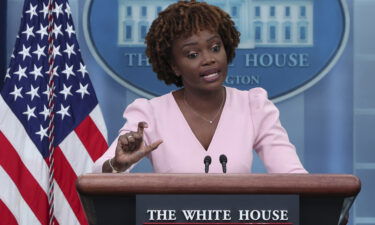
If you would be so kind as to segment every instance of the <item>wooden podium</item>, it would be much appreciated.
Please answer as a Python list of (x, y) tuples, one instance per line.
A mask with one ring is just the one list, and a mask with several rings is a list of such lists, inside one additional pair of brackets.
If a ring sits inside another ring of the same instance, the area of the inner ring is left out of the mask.
[(300, 225), (335, 225), (342, 224), (361, 186), (359, 179), (352, 175), (324, 174), (156, 174), (152, 173), (146, 174), (135, 173), (133, 174), (88, 174), (80, 176), (76, 182), (76, 186), (90, 224), (99, 225), (135, 224), (135, 195), (140, 194), (242, 194), (250, 195), (273, 194), (283, 195), (292, 194), (299, 195), (300, 215)]

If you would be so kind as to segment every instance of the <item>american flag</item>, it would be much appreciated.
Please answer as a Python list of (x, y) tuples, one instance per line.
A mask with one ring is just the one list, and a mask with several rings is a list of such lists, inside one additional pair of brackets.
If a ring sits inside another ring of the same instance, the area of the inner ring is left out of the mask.
[(75, 180), (79, 175), (90, 171), (94, 161), (107, 149), (106, 130), (104, 122), (93, 87), (88, 75), (87, 69), (82, 60), (71, 15), (71, 11), (67, 0), (25, 0), (19, 33), (6, 75), (0, 99), (0, 224), (25, 224), (29, 225), (46, 224), (88, 224), (75, 187)]

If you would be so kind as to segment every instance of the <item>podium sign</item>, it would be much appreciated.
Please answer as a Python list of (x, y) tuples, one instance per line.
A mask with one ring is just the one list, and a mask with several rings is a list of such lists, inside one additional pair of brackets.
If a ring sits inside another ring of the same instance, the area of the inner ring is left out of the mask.
[(192, 224), (196, 225), (205, 224), (250, 224), (299, 225), (299, 195), (136, 195), (136, 225), (148, 225), (171, 224), (188, 225)]
[[(351, 206), (361, 187), (360, 180), (353, 175), (337, 174), (86, 174), (77, 179), (77, 188), (90, 225), (126, 225), (142, 224), (146, 225), (177, 224), (181, 225), (186, 224), (249, 224), (318, 225), (340, 225), (345, 224), (345, 219)], [(288, 216), (289, 221), (279, 220), (261, 222), (259, 214), (264, 213), (266, 217), (267, 210), (272, 210), (274, 218), (284, 218), (284, 214)], [(213, 219), (215, 213), (219, 213), (219, 220)], [(183, 220), (187, 214), (191, 220)], [(150, 211), (146, 210), (172, 210), (170, 211)], [(182, 210), (201, 210), (199, 211), (184, 211)], [(288, 214), (280, 210), (288, 210)], [(229, 223), (228, 216), (233, 220)], [(208, 210), (222, 210), (208, 212)], [(153, 219), (150, 218), (152, 212)]]

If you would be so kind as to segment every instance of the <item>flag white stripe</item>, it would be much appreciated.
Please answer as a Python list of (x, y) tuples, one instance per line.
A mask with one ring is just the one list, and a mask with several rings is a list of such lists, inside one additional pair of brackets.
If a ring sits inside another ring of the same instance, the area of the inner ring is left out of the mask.
[[(35, 179), (46, 193), (48, 189), (48, 168), (42, 156), (39, 152), (34, 144), (28, 136), (22, 125), (9, 108), (0, 95), (0, 115), (2, 115), (0, 123), (0, 129), (4, 135), (12, 144), (23, 162)], [(60, 188), (56, 189), (56, 182), (55, 185), (55, 211), (60, 213), (56, 214), (56, 218), (59, 222), (59, 224), (70, 224), (65, 222), (69, 217), (69, 220), (76, 221), (72, 224), (79, 224), (79, 223), (68, 202), (62, 192)], [(87, 151), (79, 147), (81, 149), (80, 154), (77, 154), (77, 146), (69, 145), (70, 156), (66, 159), (70, 160), (75, 157), (76, 164), (83, 158), (77, 156), (84, 152), (91, 161), (91, 159), (88, 155)], [(29, 214), (24, 214), (22, 209), (21, 211), (15, 211), (14, 215), (17, 217), (27, 216)], [(9, 202), (4, 202), (8, 207), (17, 205), (13, 201)], [(39, 224), (37, 223), (26, 222), (21, 224)], [(26, 205), (28, 204), (23, 200), (21, 195), (19, 196)], [(77, 144), (82, 145), (82, 143), (78, 140)], [(78, 138), (74, 132), (70, 133), (73, 134)], [(59, 208), (63, 206), (63, 210)], [(13, 184), (17, 190), (18, 191), (17, 187)], [(75, 150), (76, 155), (73, 154)], [(86, 168), (91, 166), (85, 166)], [(80, 170), (79, 166), (77, 170)], [(31, 212), (31, 209), (27, 206)]]
[(42, 156), (32, 141), (27, 134), (24, 128), (20, 122), (10, 109), (0, 94), (0, 113), (1, 117), (0, 124), (0, 129), (8, 140), (13, 146), (16, 150), (19, 156), (24, 164), (45, 192), (47, 192), (48, 188), (48, 168), (46, 163)]
[[(36, 225), (41, 224), (29, 206), (24, 200), (19, 191), (17, 187), (12, 180), (8, 175), (4, 169), (0, 165), (0, 177), (1, 185), (0, 194), (0, 198), (12, 213), (16, 219), (19, 225), (29, 225), (31, 224)], [(0, 221), (1, 223), (1, 216)]]
[[(45, 136), (45, 130), (36, 131), (45, 128), (49, 121), (45, 121), (40, 114), (40, 108), (34, 113), (35, 107), (45, 107), (47, 103), (44, 98), (36, 98), (24, 95), (30, 93), (18, 88), (31, 86), (31, 92), (40, 94), (49, 83), (48, 64), (52, 54), (47, 54), (40, 58), (32, 54), (27, 61), (25, 57), (12, 57), (9, 67), (10, 72), (18, 68), (19, 80), (16, 76), (8, 77), (1, 93), (4, 97), (0, 96), (0, 126), (1, 138), (6, 144), (4, 149), (9, 151), (2, 151), (2, 143), (0, 143), (0, 151), (4, 157), (1, 161), (3, 167), (0, 166), (0, 194), (1, 200), (14, 216), (20, 225), (46, 224), (50, 218), (49, 212), (53, 213), (56, 221), (62, 225), (87, 224), (84, 216), (74, 184), (76, 176), (90, 171), (95, 159), (100, 156), (106, 145), (101, 137), (96, 140), (91, 133), (95, 135), (99, 132), (107, 141), (107, 131), (89, 76), (78, 76), (78, 65), (84, 66), (78, 47), (71, 46), (67, 43), (75, 43), (77, 40), (75, 35), (67, 37), (63, 30), (55, 37), (56, 43), (50, 46), (43, 40), (43, 36), (29, 39), (29, 35), (25, 36), (22, 31), (34, 25), (46, 27), (51, 21), (39, 13), (36, 20), (28, 14), (33, 10), (38, 12), (46, 8), (46, 4), (33, 5), (34, 0), (25, 0), (23, 15), (20, 26), (19, 38), (14, 48), (15, 55), (22, 50), (38, 45), (38, 49), (42, 47), (53, 47), (53, 57), (56, 50), (61, 60), (56, 61), (54, 68), (59, 67), (60, 74), (65, 67), (66, 77), (74, 76), (70, 79), (61, 80), (58, 76), (55, 80), (55, 94), (64, 94), (59, 111), (56, 107), (53, 112), (58, 114), (53, 125), (62, 128), (61, 133), (55, 133), (64, 136), (54, 137), (63, 140), (53, 157), (56, 175), (50, 174), (46, 160), (39, 151), (39, 144), (48, 142)], [(59, 6), (61, 18), (52, 21), (54, 27), (73, 26), (73, 21), (69, 12), (68, 0), (61, 0)], [(77, 93), (68, 93), (67, 88), (79, 84), (90, 84), (85, 91), (90, 92), (84, 99)], [(49, 184), (49, 177), (54, 179), (53, 199), (54, 211), (49, 210), (47, 203)], [(43, 76), (30, 77), (28, 72), (36, 67), (37, 62), (42, 62), (42, 67), (38, 67)], [(77, 134), (74, 130), (74, 118), (82, 118), (87, 120), (83, 123), (78, 125)], [(65, 46), (70, 46), (68, 52), (59, 49)], [(27, 118), (28, 121), (18, 120), (17, 116)], [(7, 98), (12, 99), (8, 106), (5, 101)], [(38, 90), (34, 89), (35, 84), (43, 89)], [(0, 212), (0, 225), (4, 221)], [(39, 135), (45, 138), (42, 143)], [(16, 99), (11, 95), (18, 95)], [(78, 54), (71, 55), (72, 51)], [(7, 213), (3, 216), (6, 220)], [(16, 91), (10, 92), (13, 88)], [(78, 134), (83, 135), (82, 139)], [(46, 108), (41, 114), (46, 112)], [(10, 157), (15, 157), (13, 161)], [(92, 122), (96, 125), (95, 129)], [(96, 143), (100, 140), (100, 144)]]
[(59, 146), (64, 155), (69, 162), (75, 173), (78, 176), (86, 172), (91, 171), (94, 162), (92, 160), (90, 156), (79, 138), (75, 132), (73, 131), (63, 140)]
[(55, 180), (55, 187), (54, 185), (55, 195), (55, 216), (60, 225), (68, 224), (71, 225), (80, 224), (76, 216), (65, 197), (57, 182)]
[(105, 122), (103, 118), (103, 116), (100, 108), (98, 104), (89, 115), (93, 121), (94, 121), (100, 132), (103, 135), (104, 139), (108, 142), (108, 136), (106, 127)]

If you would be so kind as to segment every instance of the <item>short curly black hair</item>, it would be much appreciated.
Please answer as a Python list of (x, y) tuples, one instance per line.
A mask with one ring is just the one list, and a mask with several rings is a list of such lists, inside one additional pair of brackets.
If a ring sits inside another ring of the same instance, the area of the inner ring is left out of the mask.
[(192, 1), (180, 1), (170, 5), (164, 10), (160, 12), (158, 16), (153, 22), (145, 38), (146, 49), (146, 53), (152, 66), (153, 70), (157, 75), (158, 79), (163, 80), (167, 85), (174, 84), (178, 87), (184, 86), (181, 77), (176, 76), (171, 66), (172, 54), (172, 45), (175, 40), (188, 37), (200, 31), (206, 29), (218, 33), (222, 40), (226, 52), (228, 63), (232, 61), (235, 55), (235, 50), (239, 43), (240, 39), (240, 34), (230, 16), (220, 8), (203, 2)]

